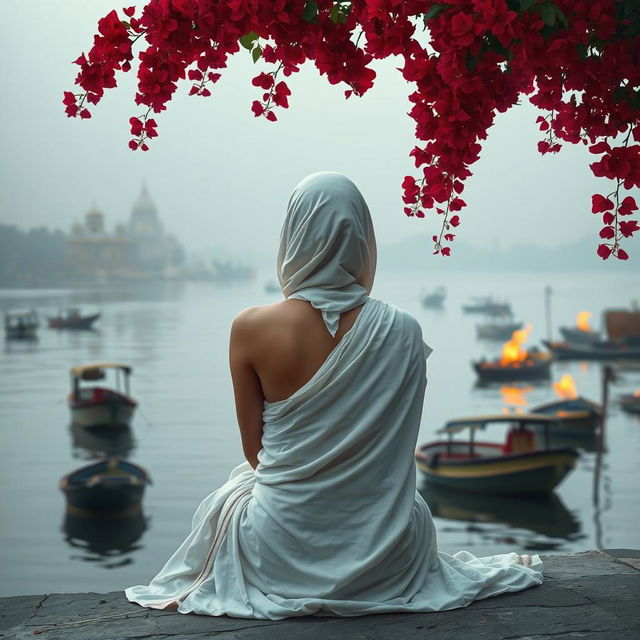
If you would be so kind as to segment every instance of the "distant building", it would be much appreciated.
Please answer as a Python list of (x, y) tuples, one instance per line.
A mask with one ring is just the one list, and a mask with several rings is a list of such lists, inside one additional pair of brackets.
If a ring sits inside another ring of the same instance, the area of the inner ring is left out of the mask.
[(73, 225), (68, 244), (68, 258), (70, 265), (84, 274), (137, 278), (160, 277), (175, 277), (183, 261), (184, 252), (174, 235), (165, 233), (154, 203), (149, 194), (147, 189), (144, 185), (140, 194), (132, 208), (129, 221), (115, 225), (113, 233), (107, 232), (104, 214), (94, 207), (86, 214), (83, 223)]
[(86, 215), (83, 223), (73, 225), (68, 242), (68, 260), (70, 265), (86, 274), (113, 275), (121, 275), (129, 271), (132, 265), (133, 243), (127, 236), (124, 228), (120, 225), (116, 228), (116, 232), (111, 234), (106, 231), (104, 220), (106, 216), (94, 206)]

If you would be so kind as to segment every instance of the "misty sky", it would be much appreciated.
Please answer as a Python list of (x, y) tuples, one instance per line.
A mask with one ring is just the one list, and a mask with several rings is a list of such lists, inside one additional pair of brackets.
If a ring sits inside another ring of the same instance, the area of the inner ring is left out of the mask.
[[(126, 218), (144, 180), (147, 184), (165, 224), (190, 250), (221, 245), (261, 253), (274, 252), (288, 196), (299, 179), (314, 171), (330, 169), (344, 172), (358, 184), (370, 205), (379, 243), (393, 242), (416, 233), (437, 233), (438, 218), (407, 219), (402, 212), (400, 183), (411, 170), (412, 122), (407, 116), (409, 87), (391, 63), (377, 64), (379, 76), (375, 88), (360, 99), (343, 100), (344, 86), (332, 86), (309, 65), (289, 81), (292, 92), (289, 110), (279, 110), (277, 124), (254, 118), (249, 105), (262, 92), (251, 85), (251, 77), (266, 67), (261, 62), (254, 66), (243, 49), (224, 72), (211, 98), (187, 97), (188, 82), (157, 119), (160, 134), (147, 153), (129, 151), (128, 117), (141, 113), (133, 101), (135, 75), (121, 75), (118, 89), (109, 91), (89, 121), (66, 119), (61, 102), (63, 90), (72, 90), (77, 67), (70, 62), (90, 47), (98, 18), (119, 5), (105, 0), (51, 2), (47, 0), (24, 0), (5, 4), (0, 30), (2, 88), (0, 95), (2, 154), (0, 201), (0, 221), (27, 227), (46, 224), (68, 230), (72, 223), (81, 219), (94, 200), (111, 225)], [(558, 156), (542, 158), (537, 152), (536, 110), (526, 102), (498, 118), (463, 196), (470, 206), (464, 210), (457, 238), (469, 243), (508, 246), (528, 241), (540, 244), (561, 244), (593, 233), (594, 251), (599, 220), (590, 213), (591, 193), (607, 191), (609, 185), (590, 174), (587, 149), (568, 145)]]

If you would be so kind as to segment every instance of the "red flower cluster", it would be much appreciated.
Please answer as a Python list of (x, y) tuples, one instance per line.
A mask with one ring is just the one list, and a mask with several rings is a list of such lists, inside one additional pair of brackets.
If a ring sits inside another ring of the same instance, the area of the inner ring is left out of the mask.
[(155, 122), (149, 116), (165, 109), (181, 79), (193, 81), (189, 94), (208, 97), (229, 57), (245, 47), (256, 63), (260, 60), (274, 67), (255, 76), (252, 83), (264, 93), (251, 104), (254, 115), (276, 121), (275, 107), (287, 108), (290, 89), (278, 76), (294, 74), (307, 59), (333, 84), (345, 83), (345, 96), (364, 94), (376, 80), (371, 61), (401, 55), (403, 77), (412, 84), (410, 117), (415, 121), (417, 145), (411, 152), (418, 176), (407, 176), (402, 183), (405, 214), (423, 218), (429, 210), (441, 216), (442, 229), (434, 238), (435, 253), (450, 255), (451, 230), (462, 221), (458, 213), (467, 205), (460, 196), (497, 112), (505, 112), (524, 95), (545, 113), (536, 121), (545, 138), (538, 143), (539, 153), (557, 153), (564, 142), (585, 144), (598, 158), (591, 166), (594, 175), (614, 182), (609, 196), (594, 195), (593, 212), (603, 216), (598, 256), (628, 258), (620, 243), (638, 230), (636, 200), (624, 193), (640, 186), (640, 4), (632, 0), (149, 0), (137, 19), (133, 7), (123, 9), (123, 20), (113, 11), (100, 21), (91, 51), (77, 59), (79, 93), (65, 92), (63, 103), (68, 116), (91, 117), (85, 103), (98, 103), (105, 89), (116, 86), (115, 73), (129, 70), (133, 44), (142, 37), (147, 43), (139, 55), (137, 104), (146, 107), (146, 112), (131, 120), (131, 148), (147, 150), (146, 140), (157, 135)]

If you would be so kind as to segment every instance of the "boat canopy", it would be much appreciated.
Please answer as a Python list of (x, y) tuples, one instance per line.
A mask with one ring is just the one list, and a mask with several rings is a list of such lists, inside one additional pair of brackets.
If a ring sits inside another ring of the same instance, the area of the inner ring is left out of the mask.
[(521, 425), (528, 424), (549, 424), (557, 422), (557, 417), (537, 414), (518, 413), (520, 414), (495, 414), (469, 417), (450, 420), (437, 432), (451, 434), (456, 433), (465, 429), (484, 429), (488, 423), (516, 423)]
[(99, 371), (103, 369), (117, 369), (121, 370), (128, 375), (132, 373), (132, 367), (123, 364), (115, 363), (97, 363), (95, 364), (84, 365), (73, 367), (71, 370), (71, 374), (75, 377), (81, 377), (88, 372)]

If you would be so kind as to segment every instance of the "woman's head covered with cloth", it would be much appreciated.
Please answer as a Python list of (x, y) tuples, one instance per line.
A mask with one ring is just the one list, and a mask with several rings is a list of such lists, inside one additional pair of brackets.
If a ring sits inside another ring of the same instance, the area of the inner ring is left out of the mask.
[(371, 291), (375, 274), (377, 253), (374, 231), (368, 207), (361, 193), (352, 181), (342, 174), (334, 172), (319, 172), (306, 177), (295, 188), (289, 202), (280, 240), (277, 263), (279, 280), (285, 297), (305, 300), (321, 311), (327, 328), (332, 335), (336, 334), (341, 314), (363, 304)]

